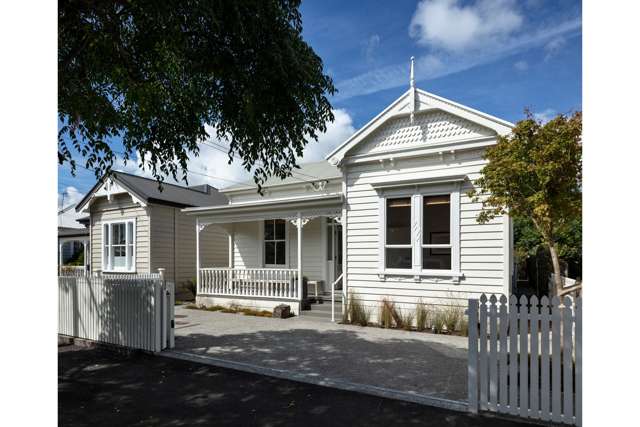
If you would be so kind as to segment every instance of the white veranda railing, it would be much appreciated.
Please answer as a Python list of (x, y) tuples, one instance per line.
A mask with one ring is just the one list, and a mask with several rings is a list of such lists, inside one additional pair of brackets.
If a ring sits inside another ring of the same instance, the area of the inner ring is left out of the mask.
[(199, 295), (213, 295), (290, 299), (299, 300), (297, 279), (298, 271), (294, 269), (264, 268), (249, 268), (245, 269), (233, 268), (201, 268), (199, 289), (197, 291)]

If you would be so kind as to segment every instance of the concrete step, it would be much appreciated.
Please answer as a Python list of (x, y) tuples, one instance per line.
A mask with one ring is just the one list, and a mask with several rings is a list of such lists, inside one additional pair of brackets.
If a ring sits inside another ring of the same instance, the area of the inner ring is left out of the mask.
[[(307, 311), (326, 312), (330, 312), (331, 310), (331, 303), (325, 303), (323, 304), (311, 304), (309, 310), (304, 310)], [(340, 311), (341, 313), (342, 308), (342, 304), (337, 303), (336, 302), (335, 307), (336, 312)]]
[[(305, 310), (301, 312), (301, 318), (307, 318), (330, 321), (331, 317), (331, 310), (329, 305), (329, 310)], [(336, 319), (340, 319), (342, 315), (341, 308), (336, 305), (335, 315)]]

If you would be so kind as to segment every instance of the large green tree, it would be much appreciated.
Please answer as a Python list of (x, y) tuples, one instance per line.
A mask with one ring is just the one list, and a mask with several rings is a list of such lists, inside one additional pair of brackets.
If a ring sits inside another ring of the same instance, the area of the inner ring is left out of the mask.
[(531, 221), (550, 253), (555, 279), (555, 293), (562, 289), (559, 246), (560, 242), (581, 216), (582, 152), (581, 142), (582, 126), (582, 112), (577, 112), (571, 116), (559, 115), (544, 125), (535, 119), (530, 112), (526, 111), (526, 118), (516, 124), (509, 136), (499, 137), (498, 143), (486, 150), (485, 157), (488, 161), (476, 183), (478, 189), (469, 193), (476, 200), (481, 200), (485, 209), (478, 216), (478, 221), (483, 223), (498, 215), (507, 213), (512, 217)]
[[(60, 0), (58, 21), (58, 112), (59, 116), (58, 157), (61, 164), (68, 162), (74, 172), (78, 158), (98, 176), (110, 168), (115, 158), (113, 141), (121, 141), (126, 161), (137, 151), (143, 163), (160, 182), (166, 176), (185, 179), (189, 153), (198, 153), (198, 142), (211, 136), (228, 140), (229, 160), (238, 155), (247, 170), (254, 170), (254, 179), (259, 185), (270, 175), (287, 177), (309, 139), (316, 139), (334, 117), (327, 96), (335, 92), (331, 78), (324, 74), (322, 60), (303, 39), (299, 0), (174, 0), (160, 1), (126, 0), (97, 1), (83, 0)], [(208, 123), (216, 135), (208, 135), (205, 129)]]

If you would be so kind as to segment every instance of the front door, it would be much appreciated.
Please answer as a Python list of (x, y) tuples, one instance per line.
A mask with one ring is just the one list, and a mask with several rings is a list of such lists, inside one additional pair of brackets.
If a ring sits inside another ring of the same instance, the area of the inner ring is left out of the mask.
[[(331, 290), (331, 286), (335, 280), (339, 277), (342, 272), (342, 226), (332, 218), (328, 218), (327, 223), (327, 273), (328, 281), (326, 289), (329, 293)], [(341, 286), (338, 287), (340, 290)]]

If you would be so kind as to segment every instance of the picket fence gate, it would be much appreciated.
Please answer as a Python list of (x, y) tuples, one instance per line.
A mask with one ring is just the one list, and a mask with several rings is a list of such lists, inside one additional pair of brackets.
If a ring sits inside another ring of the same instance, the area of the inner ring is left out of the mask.
[(524, 295), (519, 300), (513, 295), (508, 300), (503, 294), (499, 299), (494, 295), (487, 299), (484, 294), (478, 299), (469, 299), (468, 315), (469, 319), (468, 392), (470, 412), (491, 411), (529, 418), (568, 424), (582, 425), (582, 306), (581, 297), (573, 299), (568, 296), (549, 299), (544, 295), (540, 300), (533, 295), (529, 301)]
[(58, 276), (58, 334), (117, 345), (129, 348), (155, 352), (174, 347), (174, 306), (175, 302), (174, 283), (164, 281), (163, 268), (159, 274), (141, 274), (137, 275), (109, 274), (90, 276)]

